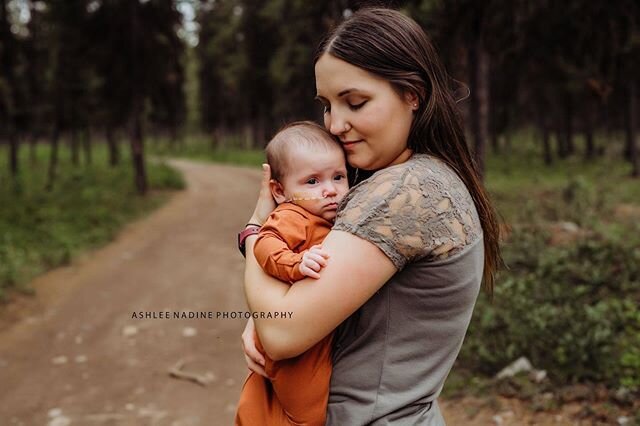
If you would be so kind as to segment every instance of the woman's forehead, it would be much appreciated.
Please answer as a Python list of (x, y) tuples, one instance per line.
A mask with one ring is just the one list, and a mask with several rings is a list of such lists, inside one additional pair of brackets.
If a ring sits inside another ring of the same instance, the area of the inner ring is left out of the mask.
[(354, 93), (373, 90), (381, 83), (386, 83), (386, 81), (362, 69), (347, 62), (325, 53), (316, 63), (315, 67), (315, 71), (317, 95), (320, 97), (334, 96), (339, 97)]

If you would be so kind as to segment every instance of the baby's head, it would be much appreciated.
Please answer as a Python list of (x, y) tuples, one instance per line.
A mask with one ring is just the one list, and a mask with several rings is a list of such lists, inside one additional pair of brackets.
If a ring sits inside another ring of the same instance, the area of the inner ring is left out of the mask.
[(271, 192), (277, 203), (290, 202), (295, 203), (315, 215), (332, 222), (335, 218), (338, 204), (348, 191), (347, 173), (344, 152), (338, 142), (322, 127), (309, 121), (291, 123), (279, 131), (266, 147), (266, 156), (272, 172)]

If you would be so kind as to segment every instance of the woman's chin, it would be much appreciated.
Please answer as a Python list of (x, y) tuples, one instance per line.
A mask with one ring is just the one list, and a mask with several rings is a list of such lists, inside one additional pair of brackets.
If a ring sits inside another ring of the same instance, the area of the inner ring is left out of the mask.
[(371, 170), (371, 167), (373, 160), (361, 154), (353, 153), (347, 153), (347, 160), (350, 166), (358, 169), (367, 170)]

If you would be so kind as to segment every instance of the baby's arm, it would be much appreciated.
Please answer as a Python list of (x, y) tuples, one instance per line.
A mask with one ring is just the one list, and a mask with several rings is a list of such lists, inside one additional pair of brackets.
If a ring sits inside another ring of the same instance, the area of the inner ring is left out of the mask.
[(304, 278), (306, 274), (302, 272), (300, 267), (307, 252), (296, 253), (295, 249), (306, 243), (308, 222), (306, 218), (293, 210), (280, 210), (272, 213), (263, 226), (254, 247), (254, 254), (261, 267), (270, 275), (289, 284)]

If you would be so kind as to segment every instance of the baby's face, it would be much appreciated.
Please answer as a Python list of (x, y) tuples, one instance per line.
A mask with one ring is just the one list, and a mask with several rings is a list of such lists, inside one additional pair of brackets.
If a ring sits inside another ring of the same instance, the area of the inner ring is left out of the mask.
[(310, 212), (329, 221), (333, 221), (336, 216), (336, 211), (339, 203), (348, 191), (347, 175), (344, 152), (337, 146), (336, 149), (320, 150), (311, 150), (303, 148), (297, 149), (290, 153), (289, 162), (289, 168), (281, 182), (284, 191), (285, 201), (289, 201), (299, 205)]

